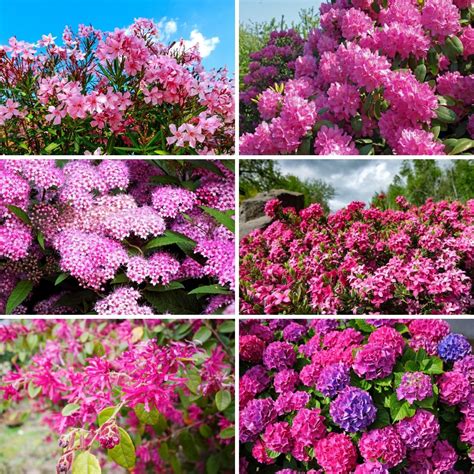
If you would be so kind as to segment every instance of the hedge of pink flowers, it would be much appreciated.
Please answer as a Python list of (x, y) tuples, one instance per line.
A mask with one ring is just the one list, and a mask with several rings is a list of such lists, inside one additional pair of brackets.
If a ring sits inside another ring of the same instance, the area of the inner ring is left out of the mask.
[(265, 212), (275, 220), (266, 228), (257, 230), (242, 239), (240, 249), (241, 313), (246, 314), (463, 314), (473, 312), (472, 282), (474, 263), (474, 200), (465, 203), (427, 200), (421, 207), (410, 206), (404, 197), (397, 197), (399, 210), (382, 210), (376, 207), (366, 208), (363, 202), (353, 202), (345, 208), (327, 216), (319, 204), (313, 204), (297, 214), (293, 208), (282, 209), (278, 200), (271, 200), (266, 205)]
[(260, 120), (254, 131), (241, 136), (240, 152), (247, 155), (298, 154), (339, 155), (374, 154), (423, 155), (458, 154), (474, 148), (474, 76), (473, 72), (474, 44), (474, 30), (471, 25), (474, 13), (471, 0), (338, 0), (320, 5), (320, 27), (312, 31), (305, 42), (303, 54), (296, 60), (294, 76), (279, 84), (278, 71), (251, 63), (250, 70), (263, 71), (259, 83), (268, 83), (273, 73), (276, 84), (260, 93), (253, 80), (246, 78), (250, 86), (242, 91), (246, 101), (253, 100), (257, 102)]
[(12, 36), (7, 45), (0, 47), (0, 153), (11, 154), (231, 154), (234, 148), (234, 113), (233, 82), (228, 78), (226, 69), (208, 72), (203, 68), (197, 47), (186, 49), (184, 41), (167, 45), (159, 41), (158, 25), (147, 19), (138, 19), (126, 29), (116, 29), (112, 32), (103, 32), (90, 26), (80, 25), (77, 33), (66, 27), (59, 42), (51, 34), (45, 35), (36, 43), (27, 43)]
[(233, 472), (234, 448), (234, 321), (191, 321), (129, 320), (118, 322), (95, 320), (35, 320), (24, 323), (13, 320), (8, 324), (0, 325), (0, 347), (4, 355), (1, 360), (11, 368), (3, 373), (0, 383), (0, 412), (12, 411), (19, 405), (41, 415), (42, 420), (51, 430), (50, 441), (59, 442), (56, 473), (100, 474), (102, 468), (107, 472), (117, 472), (117, 464), (134, 474), (173, 472)]
[(271, 467), (271, 472), (282, 474), (309, 472), (315, 474), (354, 474), (400, 472), (414, 474), (470, 472), (474, 455), (474, 358), (470, 342), (461, 334), (452, 333), (448, 324), (441, 320), (397, 320), (393, 319), (347, 320), (324, 319), (318, 320), (244, 320), (240, 322), (239, 354), (241, 363), (240, 391), (240, 411), (241, 473), (267, 471), (266, 466)]
[(202, 160), (70, 160), (20, 159), (0, 161), (0, 312), (12, 314), (83, 314), (116, 315), (189, 314), (233, 312), (234, 298), (234, 161)]

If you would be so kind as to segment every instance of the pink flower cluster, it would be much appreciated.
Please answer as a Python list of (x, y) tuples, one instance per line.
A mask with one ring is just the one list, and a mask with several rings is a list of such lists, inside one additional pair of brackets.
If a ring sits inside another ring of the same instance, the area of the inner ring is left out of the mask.
[[(472, 465), (474, 446), (471, 418), (474, 389), (472, 382), (474, 364), (470, 349), (460, 348), (468, 341), (464, 336), (450, 332), (449, 324), (441, 320), (405, 320), (399, 319), (355, 320), (297, 320), (282, 319), (260, 320), (240, 320), (240, 383), (239, 388), (241, 460), (241, 472), (247, 473), (270, 469), (275, 473), (294, 474), (306, 472), (309, 465), (312, 472), (337, 474), (405, 472), (410, 473), (466, 473)], [(423, 348), (413, 348), (413, 340), (424, 338), (435, 346), (435, 353), (429, 353)], [(454, 336), (459, 342), (458, 347), (446, 352), (446, 341)], [(295, 335), (295, 327), (303, 328)]]
[[(11, 362), (5, 359), (0, 388), (3, 410), (16, 409), (19, 403), (40, 415), (42, 423), (50, 429), (49, 441), (59, 440), (59, 447), (65, 451), (58, 462), (57, 473), (70, 473), (71, 462), (87, 449), (99, 457), (104, 470), (112, 472), (128, 462), (128, 469), (138, 474), (159, 470), (165, 471), (171, 460), (160, 449), (162, 443), (169, 442), (169, 448), (178, 450), (187, 443), (179, 434), (185, 431), (192, 437), (198, 436), (202, 443), (196, 451), (197, 472), (206, 472), (202, 467), (209, 452), (233, 458), (233, 446), (229, 445), (234, 437), (230, 431), (233, 427), (233, 409), (220, 411), (215, 406), (216, 393), (223, 392), (233, 398), (234, 387), (233, 362), (224, 349), (223, 342), (216, 339), (212, 349), (206, 350), (194, 342), (178, 341), (178, 332), (189, 339), (206, 327), (202, 322), (187, 320), (164, 322), (157, 320), (127, 320), (120, 322), (96, 320), (33, 320), (26, 323), (15, 322), (0, 325), (0, 342), (13, 354)], [(107, 451), (119, 444), (127, 454), (127, 460), (112, 455), (106, 460)], [(32, 348), (23, 362), (18, 363), (18, 350), (20, 346)], [(127, 446), (123, 446), (123, 432), (132, 438)], [(230, 346), (233, 342), (232, 333), (227, 331), (226, 341)], [(205, 438), (198, 435), (204, 425), (207, 433)], [(164, 332), (169, 335), (158, 341), (156, 335)], [(27, 339), (37, 341), (34, 347), (26, 343)], [(217, 332), (222, 322), (212, 323)], [(76, 435), (81, 438), (81, 443), (75, 443)], [(189, 469), (182, 459), (183, 470)], [(192, 379), (200, 382), (193, 385)], [(98, 439), (100, 446), (93, 444)]]
[[(174, 284), (178, 301), (197, 285), (221, 284), (223, 295), (212, 296), (212, 292), (198, 302), (196, 313), (219, 311), (233, 303), (234, 275), (234, 234), (204, 209), (222, 213), (234, 211), (234, 173), (220, 161), (212, 160), (205, 167), (185, 162), (180, 168), (181, 179), (165, 175), (162, 169), (144, 160), (70, 160), (64, 164), (51, 160), (5, 160), (0, 163), (0, 257), (3, 267), (0, 288), (0, 308), (4, 311), (6, 303), (15, 286), (22, 280), (34, 281), (35, 288), (17, 312), (34, 312), (47, 308), (52, 315), (58, 311), (75, 312), (68, 302), (77, 291), (96, 304), (78, 311), (95, 311), (99, 314), (152, 314), (153, 297), (144, 293)], [(172, 185), (153, 184), (153, 180), (168, 179), (176, 183)], [(193, 192), (183, 185), (193, 183)], [(159, 312), (167, 312), (168, 308), (161, 308)]]
[[(472, 293), (472, 271), (474, 263), (473, 230), (474, 202), (434, 202), (430, 200), (420, 207), (406, 206), (400, 197), (400, 210), (383, 210), (373, 207), (366, 209), (364, 203), (355, 202), (329, 216), (310, 209), (302, 210), (298, 216), (291, 208), (282, 210), (277, 202), (268, 203), (267, 209), (274, 220), (267, 228), (255, 231), (241, 240), (240, 259), (241, 312), (246, 314), (467, 314), (473, 306)], [(366, 356), (386, 360), (383, 351)], [(387, 358), (387, 371), (391, 364)]]
[[(282, 75), (284, 82), (278, 85), (278, 71), (268, 71), (276, 85), (263, 91), (256, 97), (260, 118), (251, 131), (241, 137), (240, 152), (247, 155), (293, 154), (346, 155), (391, 153), (401, 155), (438, 155), (446, 153), (456, 146), (446, 139), (458, 139), (461, 135), (455, 132), (456, 127), (464, 127), (472, 121), (473, 88), (474, 78), (470, 66), (474, 44), (472, 29), (467, 20), (471, 3), (451, 0), (418, 2), (414, 0), (391, 0), (387, 2), (343, 1), (323, 3), (320, 8), (320, 27), (310, 32), (290, 77)], [(254, 87), (245, 84), (242, 97), (255, 94)], [(247, 124), (249, 120), (244, 107), (240, 123)], [(468, 138), (470, 132), (464, 132), (463, 137)]]
[[(231, 153), (234, 145), (234, 109), (233, 86), (225, 68), (211, 72), (204, 71), (197, 47), (187, 49), (184, 40), (167, 45), (159, 41), (158, 25), (147, 19), (138, 19), (129, 27), (106, 32), (81, 25), (76, 35), (66, 26), (60, 45), (50, 34), (34, 45), (11, 37), (7, 46), (0, 46), (0, 86), (7, 92), (0, 102), (0, 125), (4, 127), (5, 135), (0, 151), (8, 154), (39, 153), (55, 153), (72, 154), (102, 152), (109, 154), (129, 148), (131, 152), (154, 153), (157, 149), (167, 153), (188, 152), (194, 154), (216, 154)], [(66, 138), (68, 130), (74, 130), (74, 141)], [(30, 78), (27, 87), (24, 83), (26, 77)], [(27, 89), (29, 94), (19, 93)]]

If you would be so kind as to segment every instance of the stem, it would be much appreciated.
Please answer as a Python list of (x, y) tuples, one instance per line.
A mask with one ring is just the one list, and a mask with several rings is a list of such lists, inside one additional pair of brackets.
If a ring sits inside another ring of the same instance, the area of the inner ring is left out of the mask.
[(212, 326), (209, 320), (204, 320), (204, 323), (207, 328), (211, 331), (229, 357), (231, 362), (232, 367), (233, 365), (232, 360), (233, 362), (234, 357), (232, 353), (225, 343), (223, 341), (218, 333)]
[[(125, 403), (125, 401), (122, 401), (116, 408), (113, 413), (104, 423), (108, 422), (109, 421), (113, 418), (115, 418)], [(97, 429), (87, 449), (88, 452), (92, 447), (99, 433), (100, 429)]]

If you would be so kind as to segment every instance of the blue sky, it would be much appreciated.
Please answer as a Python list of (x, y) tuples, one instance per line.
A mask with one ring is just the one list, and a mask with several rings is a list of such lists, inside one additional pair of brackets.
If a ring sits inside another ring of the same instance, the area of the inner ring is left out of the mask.
[(298, 13), (301, 9), (315, 7), (316, 11), (323, 2), (322, 0), (240, 0), (240, 23), (246, 23), (250, 21), (259, 22), (270, 20), (273, 18), (280, 19), (283, 14), (288, 23), (298, 20)]
[[(227, 66), (230, 71), (234, 72), (234, 0), (78, 0), (74, 2), (62, 0), (0, 0), (0, 44), (5, 44), (10, 36), (15, 36), (20, 40), (35, 42), (44, 34), (52, 33), (60, 39), (63, 28), (66, 24), (76, 29), (79, 23), (91, 24), (95, 27), (109, 32), (116, 27), (125, 27), (132, 23), (135, 18), (141, 17), (152, 18), (157, 21), (165, 18), (176, 23), (177, 29), (170, 39), (178, 39), (182, 37), (187, 40), (200, 38), (199, 33), (204, 36), (209, 54), (204, 60), (206, 68)], [(218, 37), (218, 42), (212, 39)]]

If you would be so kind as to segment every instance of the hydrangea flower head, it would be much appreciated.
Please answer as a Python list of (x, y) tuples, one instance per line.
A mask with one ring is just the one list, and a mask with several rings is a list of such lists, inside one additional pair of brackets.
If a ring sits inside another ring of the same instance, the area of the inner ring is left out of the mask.
[(350, 437), (345, 434), (332, 432), (326, 437), (318, 441), (315, 446), (315, 456), (318, 463), (324, 470), (328, 474), (350, 474), (357, 465), (357, 451)]
[(368, 380), (372, 380), (386, 377), (392, 373), (396, 358), (395, 352), (391, 347), (378, 343), (370, 343), (366, 345), (359, 351), (357, 353), (354, 361), (353, 368), (357, 375)]
[(463, 335), (454, 333), (450, 333), (439, 342), (438, 347), (438, 354), (444, 361), (449, 362), (453, 362), (459, 360), (468, 355), (472, 352), (472, 348), (468, 340)]
[(435, 416), (427, 410), (419, 409), (414, 416), (401, 420), (395, 424), (397, 431), (407, 448), (412, 449), (427, 448), (433, 445), (439, 434), (440, 430), (440, 426)]
[(411, 404), (415, 401), (420, 401), (433, 396), (433, 391), (431, 377), (421, 372), (407, 372), (403, 374), (399, 387), (396, 390), (398, 400), (406, 399)]
[(336, 363), (324, 367), (319, 375), (316, 385), (317, 390), (323, 393), (327, 397), (333, 398), (350, 383), (350, 368), (346, 365), (342, 363)]
[(263, 356), (263, 363), (267, 369), (271, 369), (282, 370), (292, 368), (296, 360), (296, 355), (292, 345), (288, 343), (284, 342), (280, 342), (276, 341), (269, 344), (265, 349)]
[(363, 433), (359, 443), (359, 449), (364, 459), (369, 462), (373, 462), (378, 461), (382, 462), (385, 467), (392, 468), (402, 462), (405, 457), (406, 451), (404, 443), (393, 426), (387, 426), (387, 427), (376, 429)]

